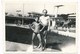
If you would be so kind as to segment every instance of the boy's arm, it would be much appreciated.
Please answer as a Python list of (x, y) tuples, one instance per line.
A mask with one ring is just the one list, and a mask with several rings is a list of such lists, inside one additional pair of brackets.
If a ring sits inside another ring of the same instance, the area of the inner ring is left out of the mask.
[(31, 26), (32, 31), (34, 31), (34, 30)]
[(34, 29), (32, 28), (34, 24), (34, 22), (30, 25), (29, 25), (32, 30), (34, 31)]

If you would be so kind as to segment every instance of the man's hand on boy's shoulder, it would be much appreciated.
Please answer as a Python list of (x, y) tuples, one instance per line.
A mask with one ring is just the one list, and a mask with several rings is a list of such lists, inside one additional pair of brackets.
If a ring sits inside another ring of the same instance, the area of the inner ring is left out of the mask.
[(31, 25), (33, 24), (29, 24), (30, 29), (31, 27)]
[(31, 23), (34, 24), (36, 22)]

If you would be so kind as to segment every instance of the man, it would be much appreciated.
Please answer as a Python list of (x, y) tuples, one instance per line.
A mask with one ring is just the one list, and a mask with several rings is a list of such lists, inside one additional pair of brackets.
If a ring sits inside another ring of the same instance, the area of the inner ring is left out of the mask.
[(41, 12), (43, 12), (43, 17), (42, 15), (39, 19), (39, 21), (41, 25), (42, 28), (43, 26), (43, 29), (41, 30), (43, 34), (44, 38), (43, 37), (45, 44), (44, 43), (44, 48), (45, 50), (46, 43), (46, 39), (47, 31), (49, 31), (50, 27), (50, 19), (48, 15), (47, 17), (47, 10), (45, 9)]

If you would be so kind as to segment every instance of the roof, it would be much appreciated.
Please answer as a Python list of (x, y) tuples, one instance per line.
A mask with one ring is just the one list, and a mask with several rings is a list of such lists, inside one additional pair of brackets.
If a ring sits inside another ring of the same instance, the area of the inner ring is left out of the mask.
[(14, 16), (5, 16), (6, 18), (11, 19), (23, 19), (21, 18), (26, 19), (35, 19), (32, 17), (26, 17)]

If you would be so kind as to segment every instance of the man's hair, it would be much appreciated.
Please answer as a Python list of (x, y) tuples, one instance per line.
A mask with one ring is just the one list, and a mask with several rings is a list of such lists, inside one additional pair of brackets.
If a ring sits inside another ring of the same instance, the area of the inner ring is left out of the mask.
[(42, 12), (48, 13), (48, 12), (45, 8)]

